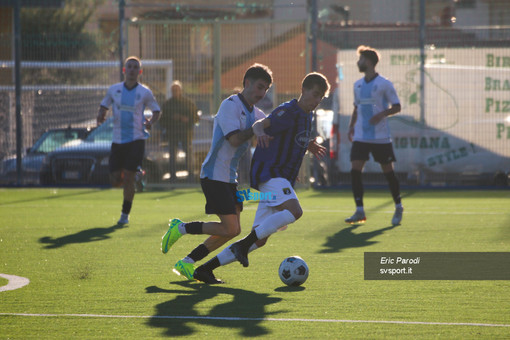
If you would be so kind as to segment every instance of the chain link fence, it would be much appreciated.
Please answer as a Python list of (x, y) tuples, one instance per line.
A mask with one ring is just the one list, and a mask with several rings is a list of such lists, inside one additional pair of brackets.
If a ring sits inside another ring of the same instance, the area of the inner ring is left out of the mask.
[[(176, 4), (128, 2), (126, 16), (120, 31), (116, 9), (109, 5), (97, 6), (87, 21), (58, 28), (47, 25), (36, 31), (22, 31), (21, 79), (22, 87), (21, 103), (23, 148), (31, 147), (46, 130), (69, 127), (94, 127), (98, 106), (108, 87), (120, 80), (119, 38), (124, 40), (123, 56), (136, 55), (142, 59), (144, 70), (140, 80), (152, 89), (161, 105), (171, 96), (171, 82), (177, 79), (182, 83), (184, 94), (196, 104), (200, 118), (193, 131), (191, 148), (184, 147), (185, 141), (179, 144), (179, 151), (173, 156), (169, 146), (169, 136), (177, 132), (156, 125), (148, 142), (144, 164), (149, 184), (158, 185), (170, 182), (196, 185), (201, 164), (211, 144), (213, 118), (221, 101), (231, 94), (241, 90), (244, 71), (255, 62), (268, 65), (273, 71), (274, 85), (259, 105), (267, 114), (280, 103), (299, 96), (301, 80), (311, 69), (313, 54), (317, 59), (317, 71), (324, 73), (333, 87), (331, 96), (323, 101), (316, 116), (318, 135), (332, 156), (315, 164), (308, 157), (302, 167), (301, 184), (322, 186), (350, 185), (350, 144), (347, 138), (347, 128), (353, 106), (353, 83), (362, 76), (356, 68), (356, 47), (362, 44), (377, 48), (383, 56), (376, 70), (395, 84), (402, 106), (402, 112), (390, 120), (397, 161), (394, 166), (403, 184), (434, 185), (474, 184), (479, 185), (507, 184), (510, 167), (510, 51), (510, 28), (500, 24), (496, 11), (505, 19), (510, 12), (510, 6), (501, 5), (488, 14), (488, 25), (459, 26), (452, 23), (453, 13), (444, 12), (438, 1), (427, 2), (427, 24), (425, 28), (425, 65), (420, 69), (420, 30), (416, 1), (401, 1), (408, 10), (404, 22), (374, 20), (369, 9), (374, 2), (363, 0), (326, 17), (324, 8), (319, 11), (316, 51), (311, 50), (311, 29), (305, 6), (294, 12), (282, 2), (264, 2), (239, 16), (240, 9), (222, 5), (202, 7), (195, 1), (182, 18)], [(16, 98), (14, 88), (14, 47), (12, 9), (0, 6), (0, 124), (1, 184), (16, 184), (16, 168), (12, 156), (16, 151)], [(66, 180), (66, 169), (52, 170), (52, 185), (76, 185), (107, 184), (107, 176), (99, 180), (89, 172), (105, 166), (104, 157), (95, 159), (97, 166), (70, 171)], [(367, 183), (386, 184), (379, 168), (372, 160), (365, 167)], [(250, 160), (248, 154), (240, 166), (241, 183), (246, 186)], [(174, 156), (177, 164), (177, 179), (170, 176), (170, 160)], [(456, 12), (460, 20), (469, 14), (469, 4), (462, 2), (464, 7)], [(45, 9), (49, 11), (70, 11), (77, 2), (65, 1), (63, 9)], [(22, 9), (21, 16), (27, 20), (34, 15), (34, 9)], [(31, 173), (35, 181), (23, 184), (40, 184), (39, 174)], [(78, 153), (73, 158), (97, 156)], [(103, 21), (95, 19), (108, 9)], [(318, 5), (333, 7), (325, 0)], [(51, 157), (58, 157), (58, 149)]]

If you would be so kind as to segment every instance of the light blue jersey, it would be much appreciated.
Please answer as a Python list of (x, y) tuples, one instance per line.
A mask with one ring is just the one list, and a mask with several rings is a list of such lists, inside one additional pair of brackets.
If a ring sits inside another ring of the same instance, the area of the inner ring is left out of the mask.
[(249, 106), (239, 93), (226, 98), (221, 104), (217, 114), (214, 118), (212, 145), (202, 165), (200, 177), (228, 183), (237, 183), (239, 160), (249, 147), (250, 143), (247, 141), (236, 148), (228, 142), (227, 138), (239, 131), (244, 130), (252, 126), (255, 121), (260, 119), (265, 118), (265, 114), (258, 108), (254, 106), (251, 112)]
[(382, 119), (378, 124), (374, 125), (370, 124), (369, 120), (378, 113), (387, 109), (392, 105), (400, 104), (396, 91), (391, 81), (377, 74), (375, 78), (368, 82), (363, 78), (355, 82), (354, 87), (354, 106), (357, 107), (357, 119), (354, 128), (354, 141), (374, 143), (391, 143), (391, 137), (387, 118)]
[(148, 108), (153, 112), (161, 110), (151, 90), (147, 87), (139, 83), (133, 89), (127, 89), (123, 82), (112, 85), (109, 89), (104, 99), (102, 101), (100, 105), (108, 109), (112, 105), (114, 123), (112, 143), (121, 144), (148, 138), (149, 134), (146, 130), (144, 124), (145, 119), (144, 114), (145, 109)]

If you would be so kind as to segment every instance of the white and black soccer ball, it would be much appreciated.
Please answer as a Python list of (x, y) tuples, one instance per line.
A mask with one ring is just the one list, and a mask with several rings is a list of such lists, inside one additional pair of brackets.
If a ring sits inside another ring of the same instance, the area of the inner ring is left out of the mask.
[(309, 269), (305, 261), (301, 257), (297, 256), (292, 256), (283, 260), (279, 268), (279, 276), (282, 282), (289, 286), (298, 286), (303, 284), (307, 280), (309, 273)]

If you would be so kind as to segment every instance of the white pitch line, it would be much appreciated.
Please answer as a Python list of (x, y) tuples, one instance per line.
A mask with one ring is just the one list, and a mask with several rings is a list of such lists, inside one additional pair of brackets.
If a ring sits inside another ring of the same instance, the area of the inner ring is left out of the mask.
[(312, 322), (335, 323), (364, 323), (387, 324), (416, 325), (459, 326), (484, 327), (510, 327), (510, 324), (467, 323), (441, 322), (408, 321), (390, 320), (353, 320), (331, 319), (305, 319), (299, 318), (295, 319), (285, 318), (252, 318), (230, 317), (189, 316), (165, 316), (161, 315), (149, 316), (123, 315), (111, 315), (89, 314), (51, 314), (21, 313), (0, 313), (0, 316), (15, 316), (38, 317), (71, 317), (94, 318), (133, 318), (146, 319), (150, 318), (159, 319), (172, 319), (195, 320), (214, 320), (237, 321), (262, 321), (285, 322)]
[[(405, 210), (405, 214), (423, 214), (446, 215), (505, 215), (510, 216), (509, 212), (485, 212), (487, 211), (482, 212), (470, 211), (461, 212), (457, 211), (458, 212), (444, 211), (411, 211)], [(306, 209), (306, 208), (302, 211), (313, 213), (343, 213), (352, 212), (352, 210), (343, 210), (337, 209), (339, 210), (329, 209)], [(395, 210), (379, 211), (375, 211), (365, 210), (366, 212), (371, 213), (380, 213), (393, 214)]]
[[(510, 216), (510, 214), (506, 211), (497, 212), (483, 211), (421, 211), (417, 210), (413, 211), (405, 210), (405, 214), (423, 214), (446, 215), (506, 215)], [(352, 209), (308, 209), (304, 208), (303, 211), (309, 213), (352, 213)], [(372, 211), (368, 208), (367, 213), (380, 213), (393, 214), (395, 210), (376, 211)], [(257, 206), (251, 205), (244, 205), (243, 210), (257, 211)]]
[(0, 292), (18, 289), (23, 287), (29, 284), (30, 280), (26, 278), (18, 276), (13, 275), (3, 274), (0, 273), (0, 277), (2, 277), (8, 280), (8, 284), (0, 287)]

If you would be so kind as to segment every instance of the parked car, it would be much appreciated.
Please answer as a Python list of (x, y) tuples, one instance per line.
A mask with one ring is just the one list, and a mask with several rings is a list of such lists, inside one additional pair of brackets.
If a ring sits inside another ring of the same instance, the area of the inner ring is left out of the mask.
[(318, 109), (315, 114), (316, 128), (316, 142), (326, 148), (326, 155), (319, 160), (311, 154), (307, 154), (311, 157), (310, 166), (310, 181), (313, 186), (317, 188), (320, 187), (325, 187), (334, 184), (336, 180), (336, 170), (335, 163), (331, 160), (336, 158), (333, 154), (334, 148), (331, 147), (331, 142), (335, 136), (334, 131), (336, 131), (333, 122), (333, 112), (330, 110)]
[[(40, 174), (40, 180), (42, 185), (58, 185), (62, 184), (77, 185), (110, 185), (109, 170), (109, 159), (113, 130), (113, 117), (111, 117), (98, 127), (82, 141), (74, 141), (66, 144), (56, 149), (45, 157)], [(145, 173), (145, 177), (154, 180), (161, 178), (162, 174), (161, 165), (164, 161), (164, 151), (160, 151), (153, 147), (147, 144), (146, 149), (146, 154), (143, 160), (142, 167)]]
[[(48, 154), (45, 159), (40, 174), (41, 185), (109, 185), (109, 159), (113, 129), (113, 118), (111, 117), (98, 127), (83, 141), (77, 141), (66, 144)], [(168, 143), (162, 129), (156, 123), (151, 132), (151, 137), (147, 140), (144, 159), (142, 163), (143, 177), (143, 182), (160, 182), (168, 179), (169, 159)], [(192, 143), (194, 168), (193, 172), (197, 174), (200, 166), (208, 151), (212, 137), (212, 118), (207, 116), (201, 116), (199, 124), (195, 126), (194, 138)], [(185, 168), (185, 153), (182, 149), (177, 155), (177, 164), (179, 168)]]
[[(50, 152), (70, 141), (78, 140), (82, 140), (90, 133), (91, 129), (74, 127), (70, 126), (66, 128), (51, 129), (43, 133), (41, 137), (36, 141), (32, 147), (26, 149), (26, 153), (22, 157), (22, 177), (21, 184), (26, 185), (35, 185), (39, 184), (39, 175), (44, 157)], [(17, 168), (16, 155), (9, 155), (0, 162), (0, 184), (5, 185), (10, 185), (17, 184)]]

